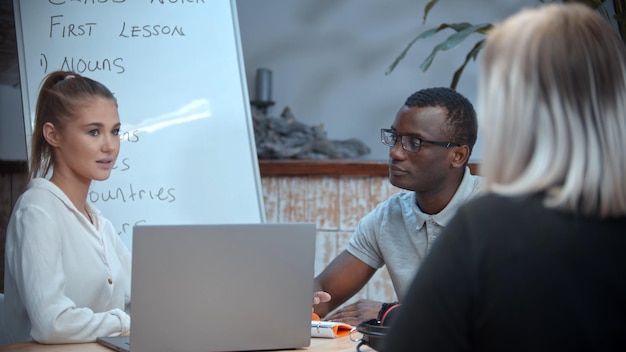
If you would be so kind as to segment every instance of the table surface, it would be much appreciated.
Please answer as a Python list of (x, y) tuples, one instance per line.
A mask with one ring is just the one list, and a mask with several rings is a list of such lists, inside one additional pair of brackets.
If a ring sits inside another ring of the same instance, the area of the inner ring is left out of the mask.
[[(26, 343), (20, 343), (9, 345), (0, 346), (0, 352), (11, 352), (15, 351), (28, 352), (57, 352), (64, 351), (71, 352), (111, 352), (114, 351), (96, 343), (70, 344), (50, 345), (46, 345), (30, 342)], [(310, 346), (301, 350), (316, 352), (328, 351), (333, 352), (355, 352), (358, 342), (352, 341), (349, 336), (346, 336), (333, 339), (327, 338), (312, 338)], [(375, 351), (367, 346), (362, 346), (360, 351)], [(355, 333), (352, 338), (356, 339), (360, 338), (360, 334)]]

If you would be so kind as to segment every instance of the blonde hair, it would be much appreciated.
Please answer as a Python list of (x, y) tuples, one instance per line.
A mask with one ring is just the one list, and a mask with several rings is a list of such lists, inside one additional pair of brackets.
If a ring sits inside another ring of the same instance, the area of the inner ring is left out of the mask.
[(485, 177), (487, 191), (504, 195), (518, 195), (532, 193), (544, 193), (546, 206), (600, 218), (626, 215), (626, 54), (623, 42), (610, 24), (592, 9), (580, 4), (548, 4), (539, 8), (523, 10), (492, 29), (488, 35), (483, 53), (479, 83), (478, 114), (481, 128), (484, 133), (483, 156), (480, 173)]

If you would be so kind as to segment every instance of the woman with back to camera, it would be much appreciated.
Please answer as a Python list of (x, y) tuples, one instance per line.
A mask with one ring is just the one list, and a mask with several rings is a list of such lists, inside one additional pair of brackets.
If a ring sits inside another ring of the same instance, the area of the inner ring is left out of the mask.
[(483, 52), (479, 82), (478, 114), (484, 139), (480, 173), (484, 176), (487, 194), (463, 206), (438, 240), (415, 279), (384, 342), (384, 351), (622, 351), (626, 349), (626, 51), (619, 35), (604, 18), (583, 4), (548, 4), (536, 9), (525, 9), (493, 28), (488, 34)]
[(119, 152), (120, 144), (120, 122), (116, 99), (107, 87), (96, 81), (72, 72), (57, 71), (49, 74), (42, 84), (36, 107), (36, 119), (32, 139), (28, 186), (15, 205), (7, 228), (5, 278), (4, 323), (9, 342), (33, 340), (42, 343), (71, 343), (95, 341), (98, 336), (111, 336), (128, 334), (130, 329), (130, 254), (111, 224), (96, 208), (86, 201), (92, 180), (102, 181), (109, 177)]

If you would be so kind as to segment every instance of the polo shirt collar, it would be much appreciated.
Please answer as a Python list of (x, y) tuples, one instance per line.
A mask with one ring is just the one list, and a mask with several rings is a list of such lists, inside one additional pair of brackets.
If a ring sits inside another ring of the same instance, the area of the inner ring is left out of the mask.
[(443, 210), (436, 214), (427, 214), (421, 211), (418, 205), (417, 207), (415, 192), (413, 198), (416, 210), (417, 226), (418, 230), (422, 228), (427, 220), (431, 219), (440, 226), (444, 227), (451, 221), (459, 207), (465, 203), (469, 199), (472, 194), (474, 186), (469, 167), (466, 167), (462, 181), (453, 197)]

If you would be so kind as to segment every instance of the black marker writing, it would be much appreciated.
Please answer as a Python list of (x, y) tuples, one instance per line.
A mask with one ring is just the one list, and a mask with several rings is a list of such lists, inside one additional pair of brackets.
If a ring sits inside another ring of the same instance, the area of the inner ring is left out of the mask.
[(69, 3), (73, 3), (86, 4), (84, 5), (90, 4), (94, 5), (99, 4), (103, 4), (108, 2), (115, 3), (123, 3), (127, 0), (48, 0), (49, 3), (53, 5), (63, 5)]
[(120, 187), (115, 189), (101, 192), (89, 191), (89, 198), (92, 203), (103, 202), (120, 201), (124, 203), (128, 202), (149, 201), (162, 201), (170, 203), (176, 200), (174, 188), (165, 189), (163, 186), (156, 190), (136, 189), (130, 183), (128, 189)]
[(123, 22), (121, 30), (119, 34), (120, 37), (129, 38), (146, 38), (156, 36), (174, 36), (181, 37), (185, 36), (185, 34), (182, 27), (177, 26), (161, 25), (149, 25), (151, 24), (141, 26), (137, 25), (127, 25), (126, 22)]
[(121, 230), (117, 232), (118, 234), (119, 235), (127, 233), (132, 233), (133, 227), (141, 224), (146, 223), (146, 220), (142, 219), (138, 220), (137, 220), (132, 224), (128, 222), (124, 222), (121, 226)]
[(60, 68), (66, 71), (73, 71), (79, 73), (101, 71), (111, 72), (121, 74), (125, 72), (125, 69), (123, 65), (123, 58), (116, 58), (112, 60), (107, 58), (100, 60), (90, 60), (81, 58), (65, 57)]
[(178, 3), (183, 4), (196, 3), (196, 4), (200, 3), (204, 4), (205, 2), (205, 0), (151, 0), (150, 3), (151, 4), (157, 3), (164, 4), (173, 4)]
[(126, 171), (130, 169), (129, 158), (123, 158), (121, 161), (121, 166), (119, 166), (118, 167), (119, 159), (118, 161), (113, 168), (113, 170), (117, 170), (119, 167), (121, 168), (117, 171), (122, 171), (120, 172)]
[(48, 64), (46, 56), (44, 54), (40, 54), (40, 66), (42, 66), (44, 70), (44, 73), (46, 73), (48, 68)]
[(139, 131), (138, 130), (135, 130), (128, 132), (123, 132), (120, 136), (120, 140), (123, 141), (127, 141), (132, 143), (136, 143), (139, 142), (139, 134), (138, 136)]
[(91, 36), (93, 28), (97, 24), (92, 22), (76, 24), (72, 23), (64, 24), (60, 22), (63, 15), (56, 15), (50, 17), (50, 27), (49, 36), (50, 38), (57, 37), (70, 38), (87, 36)]

